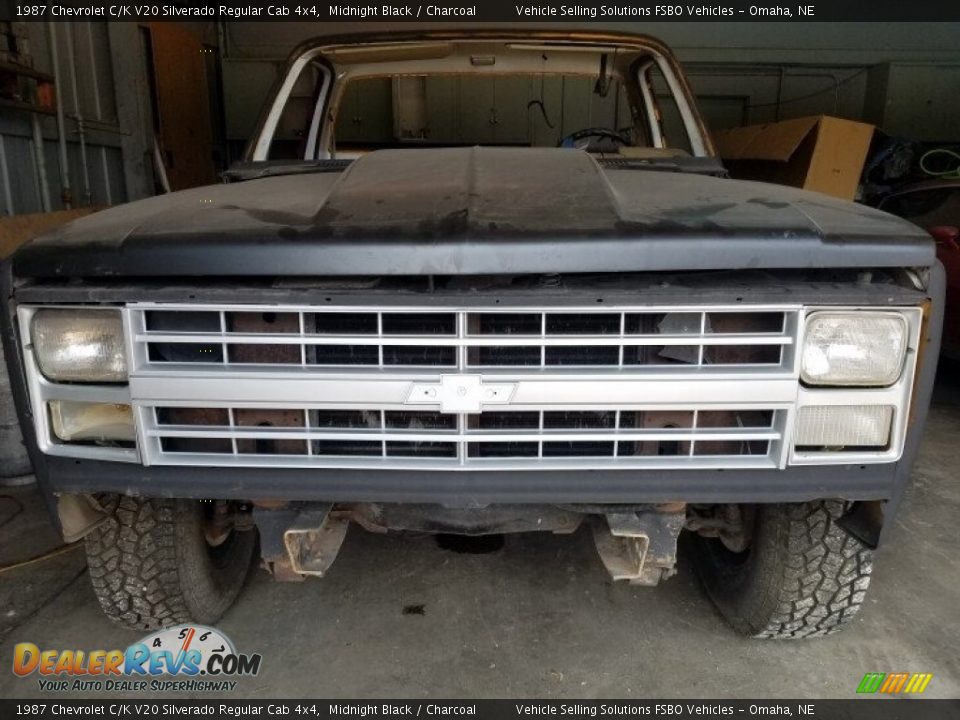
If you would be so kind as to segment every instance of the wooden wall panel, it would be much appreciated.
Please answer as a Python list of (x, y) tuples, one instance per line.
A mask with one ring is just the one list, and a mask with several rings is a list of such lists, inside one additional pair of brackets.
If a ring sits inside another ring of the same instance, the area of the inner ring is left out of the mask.
[(159, 141), (171, 189), (176, 190), (208, 184), (216, 181), (213, 159), (211, 121), (203, 47), (199, 38), (189, 30), (174, 23), (150, 23), (149, 28), (151, 41), (154, 82), (154, 101), (159, 120)]

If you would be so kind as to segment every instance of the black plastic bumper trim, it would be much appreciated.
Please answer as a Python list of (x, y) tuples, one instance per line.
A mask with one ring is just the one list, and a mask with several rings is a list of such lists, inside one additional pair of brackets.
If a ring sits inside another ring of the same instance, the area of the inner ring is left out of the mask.
[(741, 470), (479, 471), (437, 471), (196, 467), (192, 466), (144, 466), (48, 456), (47, 463), (53, 491), (64, 492), (106, 491), (141, 496), (264, 500), (271, 499), (349, 502), (435, 503), (463, 507), (510, 503), (639, 503), (681, 501), (690, 502), (795, 502), (828, 497), (854, 500), (885, 499), (893, 493), (898, 464), (794, 467), (783, 470)]

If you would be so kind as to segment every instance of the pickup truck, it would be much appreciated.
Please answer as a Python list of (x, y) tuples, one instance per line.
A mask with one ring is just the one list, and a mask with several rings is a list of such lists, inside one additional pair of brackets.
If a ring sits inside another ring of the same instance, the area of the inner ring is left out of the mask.
[(506, 30), (409, 32), (319, 38), (294, 50), (267, 102), (243, 160), (219, 184), (163, 195), (98, 212), (25, 243), (1, 266), (2, 338), (12, 391), (36, 477), (66, 540), (85, 538), (91, 580), (105, 614), (125, 627), (152, 628), (188, 621), (213, 623), (231, 606), (257, 561), (280, 581), (327, 574), (348, 528), (478, 535), (523, 532), (591, 532), (601, 560), (615, 580), (651, 586), (675, 573), (678, 543), (691, 556), (707, 593), (735, 630), (760, 639), (829, 635), (851, 620), (865, 600), (875, 550), (908, 484), (931, 394), (943, 314), (944, 274), (929, 235), (907, 221), (864, 206), (786, 187), (730, 179), (717, 159), (683, 72), (667, 46), (645, 35)]

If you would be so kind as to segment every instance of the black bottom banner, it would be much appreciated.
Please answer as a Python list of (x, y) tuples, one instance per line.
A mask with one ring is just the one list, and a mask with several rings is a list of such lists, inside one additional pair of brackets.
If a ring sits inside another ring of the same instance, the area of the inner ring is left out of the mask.
[(627, 718), (656, 717), (674, 719), (784, 717), (841, 720), (960, 720), (960, 700), (906, 700), (876, 698), (844, 700), (722, 700), (601, 700), (379, 700), (375, 701), (331, 700), (263, 700), (251, 701), (189, 700), (150, 701), (108, 700), (0, 700), (0, 719), (82, 717), (134, 718), (160, 717), (169, 718), (371, 718), (377, 720), (384, 718)]

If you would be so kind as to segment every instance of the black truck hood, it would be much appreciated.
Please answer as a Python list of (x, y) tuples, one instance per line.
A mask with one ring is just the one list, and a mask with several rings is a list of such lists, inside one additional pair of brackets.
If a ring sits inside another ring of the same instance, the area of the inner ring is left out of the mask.
[(453, 148), (379, 151), (364, 156), (342, 171), (290, 175), (193, 189), (115, 207), (71, 223), (24, 246), (14, 257), (14, 272), (19, 277), (377, 275), (536, 273), (773, 268), (926, 266), (935, 262), (931, 239), (911, 223), (869, 208), (786, 187), (638, 167), (630, 163), (599, 163), (582, 151), (557, 149)]

